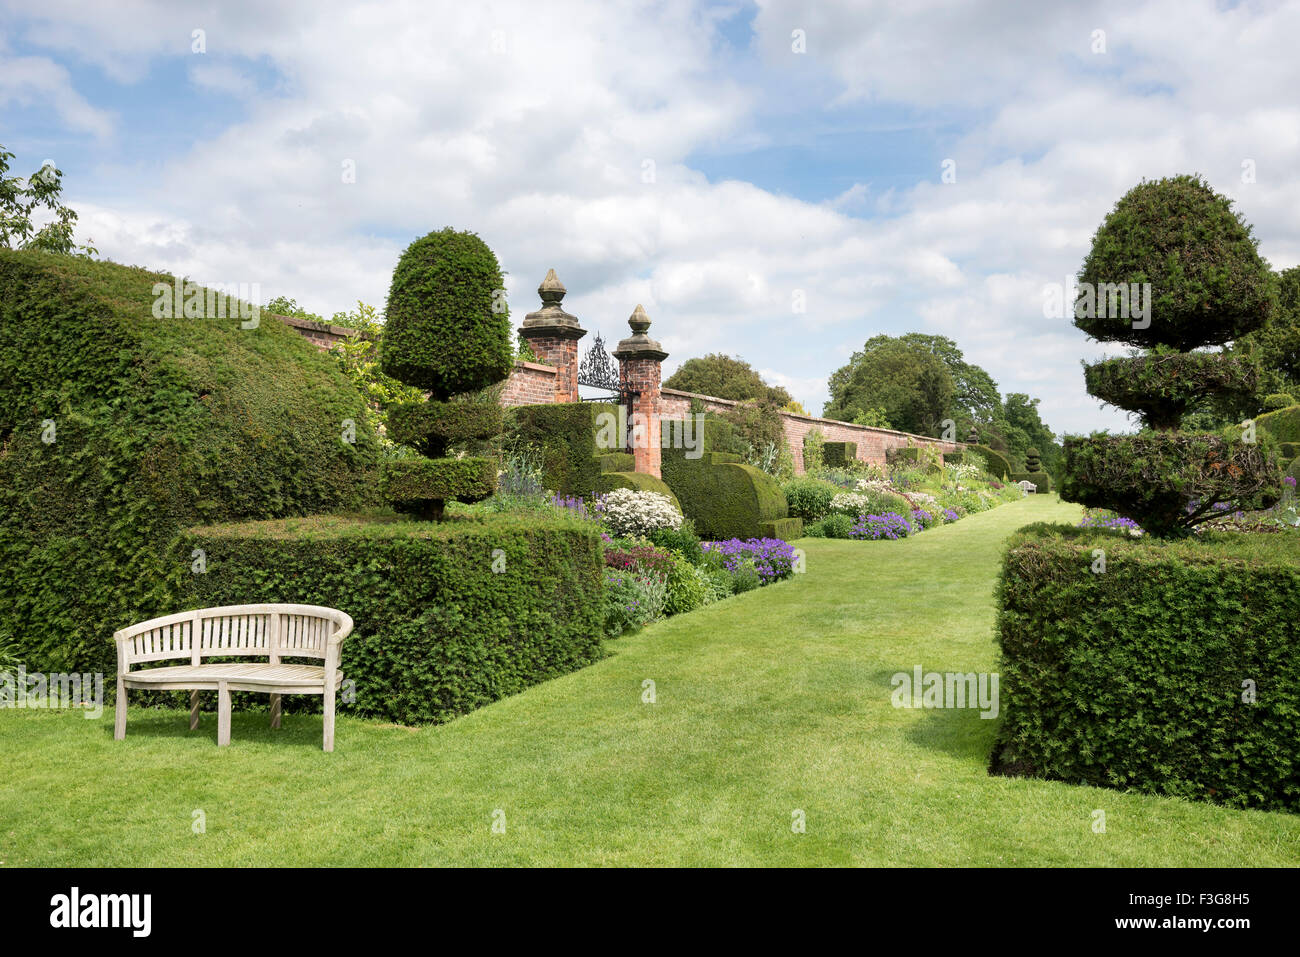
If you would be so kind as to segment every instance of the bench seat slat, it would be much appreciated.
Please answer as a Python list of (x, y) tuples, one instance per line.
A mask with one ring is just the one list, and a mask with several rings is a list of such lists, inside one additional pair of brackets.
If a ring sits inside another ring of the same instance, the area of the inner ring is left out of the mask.
[(196, 666), (186, 665), (152, 668), (129, 672), (125, 677), (128, 684), (146, 686), (161, 683), (170, 683), (191, 681), (212, 682), (222, 681), (282, 686), (324, 687), (325, 667), (309, 665), (272, 665), (252, 663), (210, 663)]

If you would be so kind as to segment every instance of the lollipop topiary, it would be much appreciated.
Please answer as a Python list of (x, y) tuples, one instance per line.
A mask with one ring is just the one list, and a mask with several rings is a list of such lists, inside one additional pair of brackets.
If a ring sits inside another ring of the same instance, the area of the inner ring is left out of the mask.
[(450, 444), (491, 437), (501, 429), (501, 409), (495, 402), (476, 401), (466, 396), (506, 378), (512, 366), (511, 330), (507, 311), (501, 308), (503, 281), (498, 261), (488, 246), (476, 235), (447, 228), (414, 241), (404, 252), (394, 272), (388, 300), (387, 320), (380, 349), (380, 365), (385, 374), (429, 393), (428, 400), (395, 406), (389, 413), (389, 438), (420, 453), (418, 458), (389, 460), (384, 467), (385, 494), (396, 509), (428, 519), (441, 519), (447, 500), (474, 502), (491, 496), (496, 484), (496, 462), (482, 457), (444, 458)]
[(1180, 176), (1138, 185), (1121, 199), (1099, 228), (1079, 275), (1080, 295), (1075, 308), (1075, 325), (1099, 341), (1123, 343), (1145, 351), (1085, 367), (1088, 392), (1108, 403), (1138, 414), (1149, 431), (1135, 436), (1100, 435), (1067, 439), (1061, 497), (1089, 506), (1115, 509), (1158, 536), (1177, 536), (1230, 507), (1261, 508), (1275, 503), (1281, 491), (1278, 465), (1247, 432), (1239, 439), (1177, 433), (1183, 416), (1193, 404), (1212, 394), (1248, 394), (1258, 387), (1259, 371), (1248, 358), (1188, 350), (1223, 345), (1265, 324), (1276, 296), (1268, 264), (1258, 255), (1256, 239), (1226, 198), (1195, 176)]

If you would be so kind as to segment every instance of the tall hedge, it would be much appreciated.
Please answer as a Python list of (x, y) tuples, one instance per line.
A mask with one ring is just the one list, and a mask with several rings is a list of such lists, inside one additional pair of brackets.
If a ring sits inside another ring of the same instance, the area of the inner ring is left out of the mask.
[(377, 459), (377, 440), (367, 427), (363, 399), (329, 357), (321, 355), (294, 330), (263, 315), (255, 326), (238, 314), (238, 304), (213, 297), (227, 318), (186, 316), (185, 311), (153, 309), (174, 286), (174, 277), (131, 267), (42, 253), (0, 251), (0, 635), (16, 641), (28, 669), (47, 671), (113, 671), (115, 656), (111, 633), (127, 624), (177, 609), (178, 593), (193, 559), (177, 564), (169, 550), (183, 527), (201, 522), (290, 516), (367, 504), (373, 495), (370, 472)]
[(427, 399), (395, 407), (389, 413), (392, 438), (418, 452), (421, 458), (387, 461), (384, 470), (386, 496), (396, 509), (429, 519), (441, 519), (447, 499), (471, 503), (489, 497), (496, 487), (497, 463), (486, 457), (444, 458), (450, 444), (492, 437), (501, 430), (501, 410), (494, 398), (477, 401), (465, 398), (506, 378), (513, 366), (512, 335), (504, 299), (503, 278), (495, 255), (477, 235), (448, 228), (429, 234), (413, 242), (402, 255), (394, 271), (388, 299), (386, 326), (380, 347), (380, 365), (387, 375), (430, 394)]
[[(460, 517), (440, 523), (320, 516), (302, 519), (217, 526), (192, 530), (175, 551), (180, 562), (196, 547), (208, 553), (207, 573), (187, 577), (186, 605), (200, 607), (246, 602), (281, 601), (318, 604), (341, 609), (353, 617), (357, 630), (343, 643), (341, 671), (355, 683), (356, 702), (342, 706), (354, 713), (402, 723), (442, 722), (551, 678), (574, 670), (599, 659), (604, 616), (603, 551), (598, 531), (590, 524), (568, 519), (518, 516)], [(313, 701), (303, 695), (286, 698), (288, 708), (312, 707)]]
[(1195, 540), (1132, 539), (1112, 532), (1042, 525), (1025, 528), (1012, 539), (1004, 559), (998, 596), (1002, 720), (992, 760), (993, 771), (1211, 801), (1238, 807), (1300, 811), (1300, 573), (1300, 539), (1290, 535), (1246, 535), (1209, 532)]

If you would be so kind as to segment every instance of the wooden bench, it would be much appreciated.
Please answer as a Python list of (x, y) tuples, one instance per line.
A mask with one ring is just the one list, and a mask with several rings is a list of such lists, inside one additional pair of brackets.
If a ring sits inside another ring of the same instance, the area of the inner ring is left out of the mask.
[[(199, 690), (218, 691), (218, 746), (230, 744), (231, 691), (248, 691), (270, 693), (272, 729), (281, 726), (281, 694), (323, 694), (324, 713), (323, 750), (332, 752), (334, 743), (335, 695), (344, 678), (339, 670), (341, 645), (353, 628), (353, 620), (344, 612), (320, 606), (292, 604), (252, 604), (185, 611), (132, 625), (113, 634), (118, 654), (115, 740), (125, 738), (128, 689), (190, 690), (190, 730), (199, 727)], [(131, 665), (186, 658), (190, 663), (131, 671)], [(267, 662), (204, 663), (204, 658), (265, 657)], [(322, 659), (324, 666), (283, 663), (282, 658)]]

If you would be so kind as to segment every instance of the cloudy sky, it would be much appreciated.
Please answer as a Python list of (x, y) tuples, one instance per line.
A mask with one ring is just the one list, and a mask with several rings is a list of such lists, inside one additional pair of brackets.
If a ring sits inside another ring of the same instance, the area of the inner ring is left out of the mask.
[(102, 256), (214, 282), (259, 283), (263, 300), (283, 294), (326, 316), (362, 300), (382, 306), (395, 259), (413, 238), (446, 225), (478, 231), (502, 259), (515, 323), (537, 306), (536, 285), (551, 266), (570, 289), (565, 305), (590, 330), (618, 339), (635, 304), (643, 302), (670, 357), (666, 367), (713, 350), (739, 354), (820, 413), (827, 375), (873, 334), (918, 331), (949, 336), (1008, 391), (1041, 396), (1044, 420), (1059, 433), (1125, 425), (1084, 392), (1080, 361), (1103, 354), (1064, 319), (1044, 317), (1044, 288), (1076, 272), (1095, 228), (1120, 194), (1142, 179), (1194, 171), (1237, 200), (1274, 269), (1300, 264), (1300, 3), (1108, 2), (664, 2), (236, 2), (0, 0), (0, 139), (24, 174), (52, 159), (65, 173), (66, 196)]

